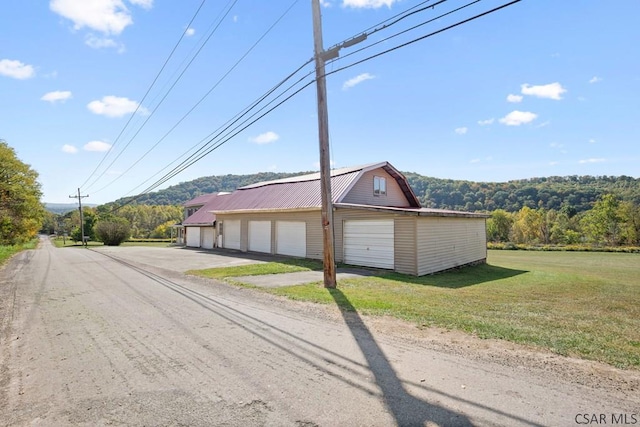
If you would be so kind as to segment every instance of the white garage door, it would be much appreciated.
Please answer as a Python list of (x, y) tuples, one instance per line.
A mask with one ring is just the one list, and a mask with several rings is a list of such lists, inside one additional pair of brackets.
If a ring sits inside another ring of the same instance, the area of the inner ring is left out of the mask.
[(344, 262), (347, 264), (389, 269), (394, 269), (394, 220), (346, 220), (343, 228), (344, 236)]
[(306, 222), (278, 221), (276, 223), (276, 253), (284, 255), (302, 257), (306, 256)]
[(200, 247), (201, 237), (201, 227), (185, 227), (186, 233), (186, 247)]
[(225, 248), (234, 249), (240, 250), (241, 246), (240, 244), (241, 240), (240, 238), (241, 234), (241, 220), (228, 220), (223, 222), (223, 231), (222, 229), (224, 246)]
[(212, 227), (203, 227), (201, 228), (202, 240), (202, 247), (206, 249), (213, 249), (214, 245), (214, 228)]
[(249, 221), (248, 226), (249, 239), (248, 246), (248, 251), (271, 253), (271, 221)]

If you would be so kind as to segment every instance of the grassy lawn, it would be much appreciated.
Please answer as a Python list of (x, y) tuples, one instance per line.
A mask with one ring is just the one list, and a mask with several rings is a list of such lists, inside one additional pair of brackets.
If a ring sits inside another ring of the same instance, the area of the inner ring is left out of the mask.
[[(169, 247), (171, 243), (164, 242), (135, 241), (131, 242), (125, 242), (120, 245), (125, 247), (130, 246), (137, 246), (160, 247)], [(82, 247), (82, 244), (79, 242), (75, 242), (68, 238), (65, 239), (58, 237), (51, 239), (52, 243), (57, 247)], [(89, 241), (88, 244), (89, 247), (104, 246), (102, 242), (93, 241)]]
[[(391, 273), (382, 273), (377, 276), (339, 281), (339, 291), (325, 290), (320, 283), (262, 290), (295, 299), (327, 304), (338, 304), (343, 309), (369, 314), (394, 316), (424, 327), (435, 326), (465, 331), (483, 338), (497, 338), (547, 349), (559, 354), (600, 361), (619, 367), (640, 369), (640, 255), (620, 253), (489, 251), (489, 264), (420, 278)], [(287, 264), (277, 263), (205, 271), (207, 277), (222, 278), (254, 274), (269, 274), (291, 270), (293, 261)], [(301, 269), (316, 269), (308, 265), (297, 265)]]

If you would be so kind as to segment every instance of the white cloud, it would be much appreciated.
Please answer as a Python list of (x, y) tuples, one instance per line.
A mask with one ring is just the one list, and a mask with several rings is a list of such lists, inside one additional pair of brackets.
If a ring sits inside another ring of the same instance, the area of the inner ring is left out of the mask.
[(468, 132), (468, 128), (466, 127), (459, 127), (461, 128), (457, 128), (454, 130), (456, 134), (463, 135), (467, 133)]
[(23, 80), (23, 79), (27, 79), (35, 76), (35, 70), (33, 66), (25, 64), (17, 60), (2, 59), (0, 62), (0, 74), (5, 76)]
[(478, 121), (478, 124), (481, 126), (485, 126), (493, 124), (495, 120), (494, 118), (490, 118), (492, 119), (482, 120)]
[(594, 139), (591, 139), (590, 138), (589, 143), (593, 144), (596, 143), (596, 140)]
[(332, 5), (329, 1), (325, 0), (320, 0), (320, 5), (323, 7), (327, 8), (332, 6)]
[(367, 8), (376, 9), (386, 5), (389, 9), (397, 0), (343, 0), (342, 5), (343, 7), (360, 8)]
[(560, 83), (556, 82), (551, 84), (543, 85), (538, 85), (534, 86), (527, 84), (521, 85), (521, 94), (528, 95), (543, 98), (559, 100), (563, 99), (561, 95), (567, 91)]
[(374, 76), (369, 73), (364, 73), (357, 76), (346, 81), (343, 85), (342, 90), (346, 90), (359, 84), (367, 80), (370, 80), (375, 78), (375, 76)]
[(519, 103), (522, 101), (523, 97), (523, 96), (520, 95), (510, 94), (507, 97), (507, 101), (511, 103)]
[(91, 141), (83, 146), (83, 149), (87, 151), (96, 152), (105, 152), (110, 150), (112, 146), (109, 144), (105, 142), (101, 141)]
[(589, 80), (589, 83), (592, 84), (598, 83), (602, 81), (602, 78), (598, 77), (599, 76), (595, 76)]
[(145, 9), (149, 9), (152, 8), (154, 0), (129, 0), (129, 2), (133, 4), (141, 7)]
[(473, 164), (477, 163), (480, 163), (481, 161), (481, 159), (473, 159), (469, 162)]
[(185, 33), (186, 36), (190, 37), (194, 35), (196, 31), (194, 28), (188, 28)]
[(548, 165), (553, 166), (557, 165), (561, 162), (556, 161), (552, 161), (548, 163), (550, 164)]
[(578, 162), (581, 164), (586, 164), (597, 163), (601, 163), (606, 161), (606, 159), (602, 158), (591, 158), (587, 159), (583, 159)]
[(63, 152), (73, 154), (77, 153), (78, 149), (74, 146), (73, 145), (65, 144), (64, 146), (63, 144), (62, 150)]
[(118, 47), (122, 52), (125, 48), (113, 39), (105, 37), (98, 37), (92, 34), (88, 34), (85, 38), (85, 44), (90, 47), (95, 49), (108, 48), (114, 48)]
[(269, 131), (249, 139), (250, 141), (255, 143), (258, 144), (267, 144), (272, 143), (276, 141), (280, 138), (279, 135), (272, 131)]
[(145, 115), (149, 113), (147, 109), (143, 107), (137, 108), (139, 104), (135, 101), (131, 100), (125, 97), (105, 96), (100, 100), (91, 101), (87, 106), (88, 109), (94, 113), (100, 115), (104, 115), (110, 117), (121, 117), (127, 114), (132, 113), (137, 109), (137, 113)]
[(515, 110), (499, 120), (501, 124), (502, 123), (508, 126), (519, 126), (523, 124), (530, 123), (538, 117), (537, 114), (530, 112), (524, 112)]
[(64, 102), (68, 99), (72, 97), (72, 93), (69, 91), (53, 91), (47, 93), (40, 98), (41, 100), (53, 103), (58, 102), (56, 101)]
[(554, 142), (550, 144), (550, 147), (553, 148), (563, 148), (564, 146), (564, 144)]
[(82, 1), (72, 0), (51, 0), (49, 5), (51, 10), (61, 16), (70, 20), (74, 23), (74, 29), (78, 30), (84, 27), (107, 34), (120, 34), (125, 28), (133, 23), (130, 12), (126, 7), (122, 0), (86, 0)]

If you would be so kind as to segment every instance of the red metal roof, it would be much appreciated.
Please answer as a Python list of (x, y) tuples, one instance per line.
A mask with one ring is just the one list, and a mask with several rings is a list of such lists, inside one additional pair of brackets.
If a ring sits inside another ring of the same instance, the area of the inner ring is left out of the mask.
[[(216, 218), (214, 213), (211, 213), (224, 197), (228, 197), (230, 193), (217, 193), (215, 194), (208, 194), (195, 199), (189, 203), (200, 200), (206, 200), (205, 204), (193, 214), (182, 222), (183, 225), (212, 225)], [(194, 202), (191, 206), (198, 206)], [(184, 204), (188, 207), (190, 205)]]

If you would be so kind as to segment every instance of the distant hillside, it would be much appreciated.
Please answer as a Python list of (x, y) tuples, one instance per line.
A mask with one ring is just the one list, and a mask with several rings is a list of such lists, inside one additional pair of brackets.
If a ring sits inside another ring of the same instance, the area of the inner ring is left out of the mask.
[[(451, 180), (428, 177), (409, 172), (404, 172), (412, 188), (424, 207), (470, 211), (491, 211), (497, 209), (503, 209), (514, 212), (525, 206), (558, 210), (562, 208), (570, 209), (575, 213), (589, 210), (597, 199), (603, 194), (612, 193), (617, 195), (622, 199), (640, 205), (640, 179), (624, 176), (576, 176), (536, 178), (498, 183)], [(132, 203), (151, 205), (180, 205), (200, 195), (223, 191), (232, 191), (240, 187), (258, 182), (283, 178), (304, 174), (308, 172), (296, 173), (262, 173), (246, 175), (228, 175), (203, 177), (139, 197)], [(123, 198), (113, 203), (121, 205), (131, 198)]]
[[(274, 180), (314, 172), (279, 173), (266, 172), (261, 173), (244, 175), (228, 175), (201, 177), (191, 181), (181, 183), (156, 192), (149, 193), (135, 198), (132, 204), (158, 205), (180, 205), (201, 195), (219, 192), (230, 192), (235, 190), (240, 187), (264, 181)], [(117, 199), (113, 204), (120, 205), (129, 201), (131, 197)]]
[[(68, 212), (72, 211), (78, 208), (78, 203), (46, 203), (45, 201), (44, 205), (46, 210), (55, 214), (63, 215)], [(83, 206), (92, 207), (98, 206), (95, 204), (84, 204), (83, 202)]]

